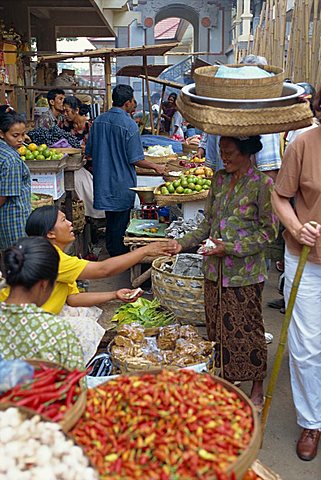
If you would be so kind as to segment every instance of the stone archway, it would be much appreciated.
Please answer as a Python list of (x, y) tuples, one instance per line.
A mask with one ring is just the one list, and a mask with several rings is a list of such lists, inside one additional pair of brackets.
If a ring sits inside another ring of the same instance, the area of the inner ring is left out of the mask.
[(199, 51), (199, 15), (195, 9), (189, 6), (180, 4), (172, 4), (165, 6), (161, 7), (155, 16), (155, 25), (159, 22), (163, 20), (168, 18), (175, 17), (188, 21), (193, 27), (194, 31), (194, 51)]

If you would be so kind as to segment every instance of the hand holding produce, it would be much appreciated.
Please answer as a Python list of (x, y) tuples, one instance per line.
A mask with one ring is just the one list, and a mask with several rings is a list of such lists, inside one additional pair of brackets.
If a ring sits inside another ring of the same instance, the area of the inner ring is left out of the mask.
[(128, 289), (121, 289), (116, 292), (117, 298), (122, 301), (125, 302), (134, 302), (144, 293), (142, 289), (140, 288), (138, 288), (134, 290)]

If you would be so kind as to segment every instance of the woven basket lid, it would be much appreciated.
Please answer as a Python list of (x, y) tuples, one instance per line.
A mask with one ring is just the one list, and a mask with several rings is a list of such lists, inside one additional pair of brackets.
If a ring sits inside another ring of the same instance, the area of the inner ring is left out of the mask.
[(177, 100), (177, 106), (184, 119), (196, 127), (207, 133), (212, 134), (228, 136), (236, 136), (245, 135), (250, 136), (263, 134), (278, 133), (303, 128), (312, 125), (313, 116), (308, 102), (300, 103), (289, 106), (258, 109), (235, 109), (219, 108), (198, 104), (191, 101), (182, 91)]

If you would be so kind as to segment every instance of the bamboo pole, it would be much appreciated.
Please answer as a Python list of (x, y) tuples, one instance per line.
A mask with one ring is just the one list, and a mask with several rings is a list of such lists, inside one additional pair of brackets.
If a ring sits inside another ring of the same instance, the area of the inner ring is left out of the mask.
[(152, 108), (150, 92), (150, 89), (148, 77), (147, 58), (147, 57), (145, 54), (143, 57), (143, 63), (145, 76), (146, 86), (147, 95), (149, 108), (150, 120), (151, 132), (153, 136), (154, 134), (154, 125)]
[(106, 55), (104, 58), (105, 79), (105, 85), (106, 93), (104, 105), (104, 111), (109, 110), (112, 106), (112, 102), (111, 81), (111, 60), (109, 55)]
[(305, 244), (302, 249), (292, 286), (290, 295), (281, 331), (279, 343), (270, 379), (265, 397), (266, 397), (264, 407), (262, 413), (261, 427), (262, 431), (262, 444), (266, 426), (267, 420), (272, 399), (278, 377), (283, 359), (283, 355), (287, 339), (288, 330), (292, 315), (292, 313), (296, 298), (299, 285), (307, 258), (311, 248)]
[(156, 135), (159, 135), (160, 127), (161, 120), (162, 106), (164, 99), (166, 87), (166, 85), (163, 85), (162, 87), (162, 91), (161, 95), (159, 111), (158, 116), (157, 124)]
[[(318, 0), (314, 0), (313, 5), (313, 28), (312, 32), (311, 51), (311, 83), (314, 85), (316, 82), (316, 76), (317, 68), (318, 56), (319, 52), (317, 49), (318, 44), (317, 41), (317, 33), (319, 29), (318, 26), (318, 6), (319, 2)], [(320, 39), (320, 34), (319, 37)]]
[(281, 8), (282, 8), (281, 17), (281, 34), (280, 55), (280, 67), (284, 68), (285, 64), (285, 50), (286, 38), (285, 40), (286, 32), (286, 16), (287, 4), (287, 0), (283, 0)]

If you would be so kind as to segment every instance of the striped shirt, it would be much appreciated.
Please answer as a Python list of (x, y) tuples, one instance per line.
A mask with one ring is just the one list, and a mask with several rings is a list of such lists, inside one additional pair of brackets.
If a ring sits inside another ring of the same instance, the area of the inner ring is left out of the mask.
[(21, 159), (17, 151), (4, 141), (0, 140), (0, 197), (6, 197), (5, 203), (0, 208), (0, 250), (7, 248), (15, 242), (19, 238), (25, 236), (25, 227), (26, 221), (31, 211), (31, 182), (29, 169)]

